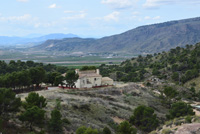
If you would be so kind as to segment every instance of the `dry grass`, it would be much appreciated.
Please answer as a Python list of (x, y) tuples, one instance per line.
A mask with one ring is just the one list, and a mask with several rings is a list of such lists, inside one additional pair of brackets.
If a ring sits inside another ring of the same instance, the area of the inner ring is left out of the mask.
[[(135, 108), (140, 105), (147, 105), (153, 107), (158, 116), (164, 118), (167, 111), (161, 104), (158, 100), (158, 97), (155, 96), (150, 89), (135, 83), (130, 83), (126, 84), (121, 85), (123, 86), (104, 88), (100, 88), (89, 90), (71, 90), (55, 89), (46, 91), (38, 91), (39, 94), (44, 96), (47, 100), (48, 104), (46, 109), (48, 117), (50, 116), (50, 112), (55, 106), (57, 98), (61, 101), (61, 108), (62, 106), (61, 112), (64, 117), (70, 120), (71, 124), (70, 126), (65, 126), (66, 130), (75, 130), (79, 127), (83, 125), (93, 127), (101, 130), (103, 128), (109, 125), (110, 128), (115, 129), (116, 123), (120, 123), (124, 120), (128, 120), (133, 113)], [(24, 100), (27, 94), (20, 94), (19, 96)]]
[(195, 83), (197, 85), (195, 87), (196, 91), (200, 91), (200, 77), (198, 77), (196, 78), (191, 80), (184, 84), (184, 86), (188, 87), (189, 89), (191, 86), (191, 84)]

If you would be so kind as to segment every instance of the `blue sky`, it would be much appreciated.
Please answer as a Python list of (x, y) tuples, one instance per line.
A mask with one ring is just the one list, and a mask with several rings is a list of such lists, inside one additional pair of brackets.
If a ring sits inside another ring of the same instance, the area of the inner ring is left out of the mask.
[(187, 18), (200, 17), (200, 0), (1, 0), (0, 17), (0, 36), (23, 36), (35, 33), (45, 35), (43, 34), (56, 33), (71, 33), (76, 34), (83, 37), (100, 37), (112, 35), (121, 33), (139, 26), (174, 20), (185, 19)]

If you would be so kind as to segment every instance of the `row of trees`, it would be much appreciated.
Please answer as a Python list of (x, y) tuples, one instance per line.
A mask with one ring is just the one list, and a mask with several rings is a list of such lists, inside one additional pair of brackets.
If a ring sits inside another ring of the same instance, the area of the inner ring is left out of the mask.
[[(79, 76), (76, 74), (74, 70), (68, 70), (65, 77), (60, 74), (62, 73), (56, 72), (46, 72), (44, 68), (42, 67), (32, 67), (28, 69), (16, 72), (9, 73), (3, 74), (5, 75), (0, 75), (0, 88), (4, 88), (2, 87), (8, 88), (12, 88), (13, 90), (20, 89), (27, 89), (31, 87), (34, 88), (38, 88), (40, 83), (48, 83), (52, 85), (53, 86), (58, 86), (59, 84), (63, 85), (63, 81), (66, 80), (69, 86), (70, 87), (74, 87), (75, 80), (76, 82)], [(35, 86), (37, 87), (34, 87)]]
[(40, 83), (50, 83), (51, 85), (55, 85), (62, 84), (64, 77), (60, 74), (66, 73), (68, 70), (69, 72), (68, 68), (60, 66), (52, 65), (51, 64), (45, 65), (41, 63), (36, 63), (32, 61), (23, 62), (19, 60), (16, 62), (12, 60), (7, 64), (6, 62), (2, 61), (0, 61), (0, 88), (12, 88), (13, 90), (18, 89), (27, 89), (31, 87), (33, 90), (33, 88), (35, 85), (37, 89), (38, 88)]
[(38, 87), (40, 83), (44, 81), (45, 77), (45, 70), (41, 67), (33, 67), (35, 68), (30, 68), (30, 69), (17, 72), (7, 73), (5, 75), (1, 75), (0, 78), (0, 87), (12, 88), (14, 89), (19, 88), (19, 89), (23, 87), (29, 87), (34, 84), (36, 84)]
[(8, 63), (7, 63), (4, 61), (0, 61), (0, 75), (3, 74), (9, 73), (16, 72), (29, 69), (33, 67), (41, 67), (47, 72), (55, 72), (55, 71), (60, 73), (64, 73), (68, 71), (69, 69), (66, 67), (62, 66), (58, 66), (50, 64), (44, 65), (46, 64), (34, 62), (32, 61), (28, 61), (24, 62), (19, 60), (17, 61), (12, 60)]

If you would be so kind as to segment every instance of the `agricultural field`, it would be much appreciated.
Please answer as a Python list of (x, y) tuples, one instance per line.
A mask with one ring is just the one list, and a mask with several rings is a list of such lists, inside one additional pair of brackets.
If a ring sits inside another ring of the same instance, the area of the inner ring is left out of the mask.
[(10, 62), (8, 61), (13, 60), (18, 61), (16, 60), (26, 61), (30, 60), (36, 62), (41, 62), (45, 64), (52, 64), (64, 66), (75, 67), (79, 68), (79, 67), (87, 65), (88, 66), (98, 66), (102, 64), (112, 65), (115, 64), (117, 65), (121, 63), (121, 62), (131, 58), (135, 56), (133, 55), (116, 54), (106, 53), (99, 54), (97, 53), (91, 53), (85, 54), (80, 52), (74, 53), (58, 52), (37, 51), (33, 51), (29, 50), (30, 51), (20, 50), (15, 50), (9, 49), (11, 50), (0, 50), (0, 60), (5, 60), (3, 61)]

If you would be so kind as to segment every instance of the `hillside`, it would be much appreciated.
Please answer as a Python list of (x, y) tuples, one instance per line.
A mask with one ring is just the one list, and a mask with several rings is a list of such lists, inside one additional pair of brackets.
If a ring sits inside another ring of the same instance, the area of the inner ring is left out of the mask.
[(152, 80), (152, 78), (157, 78), (161, 80), (159, 81), (166, 81), (175, 83), (179, 85), (185, 86), (189, 88), (193, 86), (194, 88), (195, 86), (198, 92), (199, 90), (199, 82), (198, 82), (200, 74), (199, 69), (200, 71), (200, 63), (199, 65), (200, 57), (200, 43), (198, 43), (194, 45), (186, 45), (186, 48), (177, 47), (173, 49), (172, 49), (168, 52), (156, 53), (153, 55), (148, 54), (147, 56), (141, 56), (122, 62), (120, 66), (115, 66), (101, 65), (100, 68), (101, 73), (105, 76), (109, 76), (118, 81), (131, 82), (142, 82), (146, 81), (147, 82)]
[[(188, 103), (194, 106), (199, 105), (200, 97), (199, 89), (194, 87), (196, 83), (185, 86), (184, 84), (191, 80), (198, 78), (200, 66), (200, 43), (193, 45), (186, 45), (186, 48), (177, 47), (168, 52), (164, 52), (152, 55), (143, 56), (139, 56), (123, 62), (119, 65), (107, 65), (103, 64), (99, 67), (100, 71), (103, 76), (110, 76), (117, 81), (123, 81), (128, 83), (119, 82), (115, 82), (115, 86), (89, 89), (66, 89), (48, 86), (50, 90), (35, 91), (41, 90), (39, 83), (45, 82), (47, 85), (63, 83), (64, 77), (59, 77), (69, 68), (50, 65), (44, 65), (41, 63), (35, 63), (31, 61), (24, 62), (22, 61), (0, 62), (0, 86), (0, 90), (3, 94), (3, 98), (7, 98), (11, 104), (17, 104), (17, 109), (9, 113), (9, 121), (1, 116), (0, 121), (0, 125), (6, 133), (11, 134), (17, 130), (18, 134), (33, 131), (37, 133), (42, 129), (47, 133), (51, 133), (52, 129), (48, 127), (53, 118), (53, 111), (57, 110), (60, 115), (61, 131), (66, 134), (73, 133), (78, 130), (81, 126), (85, 126), (97, 129), (100, 133), (106, 126), (114, 133), (118, 133), (120, 126), (125, 120), (130, 122), (132, 126), (138, 130), (137, 134), (146, 134), (152, 131), (150, 134), (157, 134), (171, 132), (174, 134), (191, 130), (190, 128), (198, 132), (196, 124), (200, 122), (199, 117), (199, 112), (191, 107)], [(154, 119), (144, 121), (145, 126), (142, 128), (134, 122), (132, 123), (132, 115), (136, 113), (140, 114), (145, 113), (149, 116), (148, 111), (138, 112), (134, 111), (145, 107), (151, 112), (155, 113), (154, 117), (156, 117), (157, 123), (155, 127), (149, 130), (151, 123), (145, 123)], [(25, 118), (27, 116), (32, 119), (34, 113), (40, 113), (40, 109), (46, 114), (36, 120), (34, 124)], [(33, 99), (33, 103), (37, 102), (37, 106), (32, 106), (32, 103), (29, 104), (28, 98), (32, 96), (38, 96), (43, 95), (46, 99), (41, 99), (37, 98)], [(40, 94), (30, 93), (28, 96), (28, 92), (34, 91)], [(35, 111), (28, 115), (24, 114), (30, 111)], [(18, 94), (14, 95), (9, 87)], [(12, 103), (13, 96), (17, 103)], [(189, 130), (182, 130), (186, 125)], [(23, 102), (22, 107), (20, 102), (19, 96)], [(3, 111), (3, 116), (8, 113)], [(46, 100), (41, 102), (35, 100)], [(188, 127), (186, 123), (191, 123)], [(3, 105), (5, 100), (2, 99)], [(16, 115), (16, 110), (19, 110)], [(29, 124), (30, 128), (26, 126)], [(11, 124), (13, 127), (10, 129)], [(122, 133), (129, 134), (131, 133)]]
[(167, 51), (174, 47), (179, 46), (183, 47), (187, 44), (192, 44), (200, 42), (200, 18), (191, 18), (193, 19), (188, 19), (176, 21), (173, 21), (162, 23), (150, 25), (142, 26), (117, 35), (110, 36), (99, 39), (86, 39), (76, 38), (72, 39), (54, 40), (49, 40), (36, 47), (36, 48), (53, 51), (55, 50), (60, 51), (67, 51), (71, 52), (71, 51), (94, 52), (104, 52), (135, 53), (139, 54), (144, 53), (153, 53), (158, 52)]
[[(102, 88), (90, 90), (68, 90), (56, 89), (45, 91), (38, 91), (39, 94), (47, 98), (48, 105), (46, 110), (51, 111), (55, 107), (56, 101), (58, 98), (61, 102), (62, 109), (61, 111), (64, 116), (70, 120), (71, 125), (66, 126), (64, 129), (71, 133), (75, 131), (79, 127), (84, 125), (89, 126), (96, 128), (100, 130), (107, 126), (113, 131), (116, 129), (117, 124), (118, 124), (125, 120), (128, 120), (132, 114), (134, 109), (139, 105), (146, 105), (152, 107), (156, 109), (155, 111), (161, 121), (165, 116), (166, 112), (167, 114), (168, 109), (163, 106), (162, 107), (162, 103), (158, 101), (159, 97), (155, 95), (152, 91), (147, 88), (142, 87), (138, 84), (134, 83), (127, 84), (122, 87), (114, 87)], [(23, 100), (29, 94), (25, 93), (19, 95)]]

